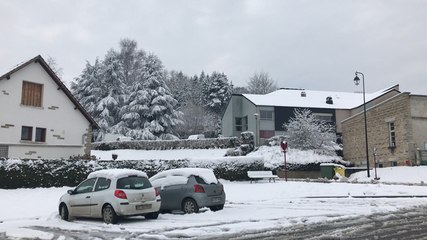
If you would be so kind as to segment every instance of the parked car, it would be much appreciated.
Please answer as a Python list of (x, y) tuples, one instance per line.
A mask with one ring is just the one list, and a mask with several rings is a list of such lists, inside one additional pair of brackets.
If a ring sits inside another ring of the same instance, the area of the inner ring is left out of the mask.
[(174, 169), (161, 172), (151, 177), (150, 180), (155, 188), (160, 192), (161, 199), (162, 199), (160, 211), (163, 212), (170, 212), (174, 210), (181, 210), (185, 213), (197, 213), (201, 207), (207, 207), (214, 211), (222, 210), (224, 206), (226, 197), (223, 186), (217, 179), (211, 169), (197, 168), (182, 168), (178, 169)]
[(105, 223), (112, 224), (117, 223), (119, 217), (142, 215), (147, 219), (157, 219), (161, 203), (160, 193), (155, 190), (145, 173), (141, 171), (129, 169), (108, 169), (93, 172), (89, 174), (86, 180), (81, 183), (73, 190), (69, 190), (59, 199), (59, 214), (64, 221), (74, 217), (79, 217), (102, 218)]

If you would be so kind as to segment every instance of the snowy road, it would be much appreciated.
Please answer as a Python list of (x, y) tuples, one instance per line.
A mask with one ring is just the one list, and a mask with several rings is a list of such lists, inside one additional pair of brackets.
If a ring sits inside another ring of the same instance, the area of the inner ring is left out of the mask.
[[(142, 217), (125, 219), (117, 225), (106, 225), (101, 220), (79, 219), (70, 222), (62, 221), (57, 214), (57, 203), (60, 195), (66, 192), (67, 188), (0, 190), (0, 239), (41, 239), (45, 240), (88, 239), (169, 239), (184, 238), (188, 239), (249, 238), (255, 238), (270, 237), (266, 233), (288, 234), (288, 227), (296, 228), (291, 231), (306, 234), (314, 233), (322, 229), (309, 230), (311, 226), (323, 226), (327, 234), (331, 230), (327, 221), (336, 221), (331, 226), (352, 220), (342, 220), (349, 218), (356, 217), (354, 224), (349, 225), (359, 224), (358, 219), (363, 219), (370, 215), (380, 215), (406, 208), (416, 207), (426, 204), (427, 199), (419, 197), (391, 198), (379, 198), (379, 196), (427, 196), (427, 186), (419, 186), (370, 184), (289, 182), (279, 181), (275, 183), (261, 182), (254, 184), (247, 182), (231, 182), (223, 181), (227, 197), (227, 201), (224, 210), (216, 212), (206, 210), (202, 213), (185, 215), (179, 214), (161, 214), (157, 220), (147, 220)], [(320, 196), (336, 196), (339, 198), (315, 198)], [(309, 228), (303, 227), (305, 223)], [(357, 198), (369, 196), (369, 198)], [(278, 237), (273, 235), (271, 239)]]

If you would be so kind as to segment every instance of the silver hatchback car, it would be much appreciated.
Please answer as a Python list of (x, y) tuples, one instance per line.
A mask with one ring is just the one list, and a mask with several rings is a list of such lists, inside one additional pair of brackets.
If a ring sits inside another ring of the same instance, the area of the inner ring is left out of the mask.
[(186, 213), (197, 213), (201, 207), (207, 207), (214, 211), (222, 210), (224, 206), (226, 197), (223, 186), (217, 179), (211, 169), (197, 168), (181, 168), (179, 169), (174, 169), (161, 172), (150, 178), (150, 180), (155, 188), (160, 192), (161, 199), (162, 199), (160, 211), (165, 213), (175, 210), (180, 210)]
[(59, 199), (59, 213), (62, 219), (67, 220), (73, 217), (79, 217), (102, 218), (106, 223), (113, 224), (117, 223), (119, 217), (124, 216), (144, 215), (146, 219), (157, 219), (161, 203), (160, 195), (151, 184), (146, 174), (141, 171), (129, 169), (107, 169), (90, 173), (85, 181), (81, 183), (73, 190), (69, 190)]

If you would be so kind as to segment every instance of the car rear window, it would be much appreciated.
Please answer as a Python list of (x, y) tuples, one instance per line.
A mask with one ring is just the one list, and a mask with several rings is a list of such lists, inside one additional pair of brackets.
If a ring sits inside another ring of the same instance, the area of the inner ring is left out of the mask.
[(194, 176), (195, 179), (197, 183), (202, 184), (207, 184), (204, 180), (204, 179), (198, 176)]
[(117, 184), (116, 188), (119, 189), (144, 189), (152, 187), (152, 186), (150, 182), (147, 178), (136, 176), (131, 176), (127, 177), (121, 178), (117, 180)]

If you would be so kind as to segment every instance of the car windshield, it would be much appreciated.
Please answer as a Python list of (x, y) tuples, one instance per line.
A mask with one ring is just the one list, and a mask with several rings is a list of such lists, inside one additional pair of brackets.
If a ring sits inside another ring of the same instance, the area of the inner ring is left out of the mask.
[(152, 187), (152, 186), (148, 179), (143, 177), (135, 176), (128, 176), (130, 177), (126, 177), (118, 179), (116, 188), (119, 189), (144, 189)]

